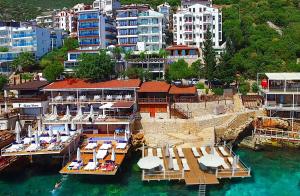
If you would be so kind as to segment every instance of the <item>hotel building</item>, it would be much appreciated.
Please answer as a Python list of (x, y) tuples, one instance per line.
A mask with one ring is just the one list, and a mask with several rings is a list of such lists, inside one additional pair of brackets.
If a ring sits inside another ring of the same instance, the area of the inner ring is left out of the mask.
[(187, 8), (191, 6), (196, 4), (200, 4), (204, 5), (208, 7), (211, 7), (212, 5), (212, 0), (181, 0), (181, 7), (183, 8)]
[(218, 9), (200, 4), (195, 4), (187, 8), (183, 8), (176, 13), (173, 18), (174, 43), (178, 45), (183, 45), (196, 46), (200, 48), (202, 47), (205, 40), (205, 32), (209, 29), (212, 34), (212, 38), (214, 49), (216, 49), (218, 54), (220, 54), (224, 46), (220, 45), (222, 41), (222, 13)]
[(120, 0), (95, 0), (93, 3), (93, 8), (95, 9), (99, 9), (101, 12), (106, 14), (107, 15), (113, 15), (115, 11), (121, 7), (121, 5)]
[(117, 22), (117, 29), (118, 33), (117, 37), (118, 41), (118, 45), (122, 47), (126, 50), (130, 50), (135, 51), (137, 50), (142, 51), (157, 51), (164, 47), (165, 43), (164, 38), (164, 15), (155, 11), (151, 10), (149, 5), (126, 5), (118, 9), (116, 18)]

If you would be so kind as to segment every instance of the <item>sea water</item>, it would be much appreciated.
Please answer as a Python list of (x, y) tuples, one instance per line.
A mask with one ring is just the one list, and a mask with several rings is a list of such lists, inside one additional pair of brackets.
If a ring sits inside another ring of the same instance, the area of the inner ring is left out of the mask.
[[(198, 195), (198, 186), (186, 186), (181, 182), (168, 182), (164, 181), (158, 182), (141, 182), (141, 173), (136, 164), (138, 157), (136, 156), (127, 161), (122, 169), (117, 176), (111, 177), (75, 175), (62, 176), (58, 173), (59, 167), (50, 167), (46, 165), (35, 165), (35, 164), (20, 166), (15, 170), (0, 174), (0, 195), (74, 195), (78, 196), (93, 195), (154, 195), (160, 196), (169, 195)], [(286, 149), (282, 150), (278, 149), (274, 149), (257, 152), (245, 149), (239, 149), (237, 152), (242, 160), (251, 168), (252, 178), (224, 180), (218, 185), (207, 186), (207, 195), (229, 195), (238, 196), (247, 195), (263, 196), (267, 195), (294, 196), (300, 196), (300, 160), (299, 151)], [(57, 182), (61, 182), (61, 186), (57, 189), (53, 189)]]

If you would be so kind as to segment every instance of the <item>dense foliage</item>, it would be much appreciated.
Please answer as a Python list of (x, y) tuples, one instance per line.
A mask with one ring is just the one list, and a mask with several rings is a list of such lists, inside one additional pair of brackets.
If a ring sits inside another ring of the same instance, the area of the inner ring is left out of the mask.
[(183, 59), (179, 59), (179, 60), (170, 64), (168, 69), (167, 76), (169, 80), (178, 80), (190, 78), (192, 74), (191, 71), (192, 70), (188, 67), (188, 63)]
[(52, 82), (54, 81), (63, 73), (64, 69), (63, 65), (60, 63), (56, 63), (58, 62), (51, 64), (46, 67), (45, 68), (43, 71), (43, 77), (47, 79), (47, 81)]
[(0, 89), (2, 92), (4, 85), (8, 83), (8, 78), (4, 75), (0, 74)]
[(107, 51), (103, 50), (98, 54), (87, 54), (85, 53), (80, 56), (80, 60), (79, 64), (76, 68), (75, 75), (80, 78), (95, 80), (105, 80), (110, 79), (110, 77), (114, 72), (115, 61), (113, 61), (109, 55), (108, 56), (106, 52)]
[(123, 74), (123, 76), (128, 77), (130, 79), (141, 79), (142, 81), (149, 80), (152, 78), (152, 74), (148, 71), (147, 71), (142, 68), (135, 67), (131, 67), (127, 69)]
[(12, 65), (13, 68), (18, 71), (31, 71), (35, 69), (37, 64), (37, 63), (32, 53), (28, 52), (21, 52), (17, 58), (13, 60)]

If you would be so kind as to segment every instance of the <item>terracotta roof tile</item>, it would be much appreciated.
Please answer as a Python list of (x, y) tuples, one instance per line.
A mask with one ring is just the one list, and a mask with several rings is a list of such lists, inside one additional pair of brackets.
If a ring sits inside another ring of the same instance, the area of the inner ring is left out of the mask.
[(86, 80), (80, 79), (65, 79), (67, 80), (57, 81), (52, 83), (45, 87), (44, 90), (54, 90), (73, 89), (115, 89), (128, 88), (132, 89), (135, 88), (139, 88), (141, 82), (139, 79), (119, 80), (113, 80), (102, 82), (97, 82), (93, 83)]
[(9, 85), (5, 87), (5, 89), (10, 90), (38, 90), (43, 87), (49, 84), (47, 81), (33, 80), (28, 82), (15, 85)]
[(196, 90), (195, 86), (181, 87), (177, 87), (179, 86), (172, 85), (170, 89), (169, 94), (196, 94), (197, 90)]
[(141, 88), (140, 86), (139, 92), (168, 92), (170, 88), (170, 84), (167, 83), (162, 81), (148, 81), (150, 82), (146, 82), (142, 83)]

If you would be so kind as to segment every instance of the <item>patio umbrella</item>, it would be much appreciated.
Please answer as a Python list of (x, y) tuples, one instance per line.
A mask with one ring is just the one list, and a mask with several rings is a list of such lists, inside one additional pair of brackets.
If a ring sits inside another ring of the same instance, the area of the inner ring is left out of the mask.
[(51, 138), (53, 135), (53, 131), (51, 126), (49, 126), (49, 128), (48, 133)]
[(32, 128), (30, 124), (28, 127), (28, 129), (27, 133), (29, 138), (32, 138)]
[(210, 154), (214, 155), (215, 154), (214, 147), (212, 146), (210, 146)]
[(169, 152), (169, 146), (170, 145), (166, 144), (165, 149), (165, 156), (168, 157), (169, 157), (170, 153)]
[(76, 126), (72, 120), (71, 123), (71, 130), (76, 130)]
[(224, 159), (217, 155), (212, 154), (208, 154), (208, 155), (203, 156), (199, 159), (199, 163), (200, 163), (207, 167), (213, 167), (215, 168), (220, 166), (224, 163)]
[(115, 161), (116, 157), (114, 148), (112, 148), (112, 150), (111, 161)]
[(128, 141), (127, 134), (125, 132), (124, 137), (124, 141)]
[(16, 121), (15, 129), (16, 137), (16, 143), (21, 143), (20, 133), (21, 131), (21, 127), (19, 121)]
[(161, 161), (159, 157), (153, 156), (147, 156), (142, 158), (137, 162), (138, 166), (142, 169), (152, 169), (161, 165)]
[(4, 112), (8, 112), (8, 109), (7, 102), (3, 103), (5, 104), (4, 108)]
[(77, 156), (76, 160), (79, 161), (81, 161), (81, 157), (80, 148), (77, 148)]
[(70, 116), (70, 112), (69, 107), (68, 105), (66, 109), (66, 114), (64, 115), (69, 116)]
[(90, 108), (90, 114), (88, 115), (93, 116), (94, 110), (93, 109), (93, 105), (91, 105)]
[(93, 153), (93, 162), (96, 163), (97, 163), (96, 150), (94, 148)]
[(173, 169), (174, 168), (173, 161), (172, 157), (169, 157), (168, 160), (168, 165), (169, 169)]
[(53, 115), (57, 116), (57, 108), (58, 107), (54, 106), (53, 111)]
[(41, 120), (39, 121), (38, 122), (38, 128), (37, 132), (39, 135), (42, 131), (42, 124)]
[(37, 133), (35, 135), (35, 144), (38, 146), (40, 146), (39, 141), (39, 137)]
[(79, 106), (77, 113), (77, 116), (82, 116), (83, 115), (82, 110), (83, 109)]
[(65, 131), (67, 135), (70, 135), (70, 131), (67, 123), (65, 125)]
[(61, 141), (60, 134), (58, 131), (56, 136), (57, 136), (56, 138), (56, 142), (60, 142)]

